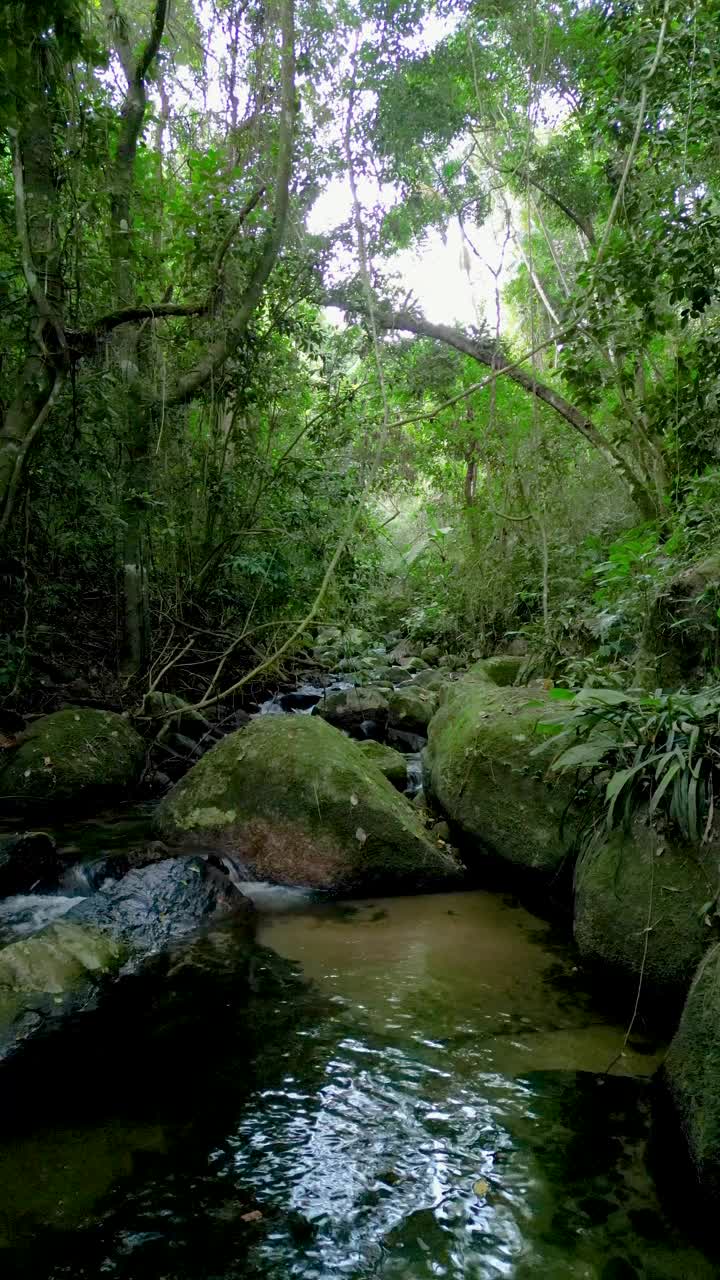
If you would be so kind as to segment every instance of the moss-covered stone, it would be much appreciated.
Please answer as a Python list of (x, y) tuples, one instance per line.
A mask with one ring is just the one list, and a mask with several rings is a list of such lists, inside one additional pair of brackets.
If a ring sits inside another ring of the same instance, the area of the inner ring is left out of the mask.
[(429, 723), (438, 708), (438, 696), (431, 691), (414, 685), (396, 689), (388, 698), (389, 716), (389, 723), (392, 728), (425, 736)]
[(388, 703), (384, 693), (371, 685), (329, 693), (317, 704), (314, 714), (321, 717), (336, 727), (348, 730), (358, 729), (363, 722), (372, 720), (382, 724), (386, 722), (388, 714)]
[(435, 669), (428, 669), (418, 673), (413, 678), (412, 683), (414, 687), (427, 689), (437, 692), (446, 684), (449, 678), (447, 673), (439, 671)]
[(354, 743), (319, 717), (268, 717), (257, 720), (239, 734), (231, 734), (205, 755), (160, 803), (156, 821), (163, 838), (196, 838), (234, 852), (259, 879), (347, 892), (384, 887), (391, 889), (421, 889), (449, 883), (459, 875), (455, 860), (430, 844), (413, 809)]
[(639, 817), (629, 832), (618, 829), (584, 851), (576, 866), (574, 925), (576, 943), (585, 959), (628, 979), (629, 1003), (634, 1001), (638, 980), (642, 972), (644, 997), (682, 998), (701, 958), (712, 939), (701, 909), (717, 892), (718, 846), (697, 849), (659, 836)]
[(401, 753), (386, 745), (372, 740), (368, 740), (358, 744), (359, 749), (367, 759), (371, 761), (398, 790), (404, 791), (407, 781), (407, 762)]
[(473, 664), (468, 670), (467, 677), (476, 680), (485, 681), (500, 687), (507, 687), (515, 684), (526, 661), (524, 657), (506, 654), (500, 654), (481, 659)]
[(485, 681), (465, 677), (444, 694), (444, 703), (430, 724), (424, 764), (428, 791), (463, 834), (478, 841), (476, 857), (489, 850), (511, 864), (553, 877), (567, 858), (574, 831), (573, 815), (567, 814), (561, 835), (561, 825), (572, 794), (572, 785), (564, 780), (551, 785), (543, 779), (542, 766), (530, 753), (544, 740), (538, 724), (548, 712), (549, 696), (544, 690), (501, 689)]
[(663, 1078), (679, 1119), (687, 1145), (703, 1188), (714, 1201), (720, 1196), (720, 945), (715, 945), (705, 955), (693, 980), (676, 1033), (672, 1041), (663, 1069)]
[(439, 645), (435, 644), (430, 644), (423, 648), (420, 655), (425, 662), (432, 664), (437, 663), (441, 655), (441, 650)]
[(0, 773), (0, 802), (9, 808), (33, 805), (67, 805), (93, 798), (103, 798), (121, 794), (136, 783), (142, 769), (145, 752), (144, 743), (125, 718), (112, 712), (83, 708), (58, 711), (36, 721), (20, 735), (17, 746), (4, 753)]

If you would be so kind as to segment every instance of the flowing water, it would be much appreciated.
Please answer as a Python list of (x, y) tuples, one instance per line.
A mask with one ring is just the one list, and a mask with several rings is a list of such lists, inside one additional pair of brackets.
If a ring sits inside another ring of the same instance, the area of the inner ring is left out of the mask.
[[(658, 1046), (637, 1039), (623, 1051), (624, 1030), (597, 1014), (569, 948), (544, 924), (512, 901), (482, 891), (327, 905), (253, 885), (261, 916), (260, 949), (250, 968), (254, 1002), (236, 1005), (228, 985), (229, 931), (208, 940), (204, 949), (224, 958), (224, 985), (183, 990), (180, 1018), (154, 1012), (155, 1025), (141, 1036), (140, 998), (133, 992), (126, 1021), (117, 1013), (80, 1046), (62, 1074), (49, 1054), (43, 1081), (56, 1109), (51, 1123), (27, 1108), (0, 1149), (0, 1276), (6, 1277), (141, 1280), (431, 1280), (632, 1280), (707, 1280), (720, 1274), (716, 1263), (691, 1242), (658, 1196), (646, 1163), (652, 1074), (662, 1054)], [(300, 966), (302, 984), (282, 958), (269, 987), (262, 978), (273, 953)], [(116, 1070), (103, 1094), (101, 1044), (105, 1036)], [(204, 1032), (190, 1018), (193, 998), (204, 1018)], [(171, 1049), (162, 1053), (163, 1037), (171, 1032)]]

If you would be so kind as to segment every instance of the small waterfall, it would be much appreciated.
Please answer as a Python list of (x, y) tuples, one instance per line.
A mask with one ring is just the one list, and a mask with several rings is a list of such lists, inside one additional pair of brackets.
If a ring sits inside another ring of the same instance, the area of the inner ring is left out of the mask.
[(407, 768), (407, 782), (405, 790), (405, 794), (411, 798), (417, 794), (422, 788), (422, 763), (420, 754), (415, 754), (406, 756)]
[(250, 899), (260, 914), (282, 913), (305, 907), (314, 897), (314, 890), (297, 887), (279, 885), (252, 879), (249, 870), (240, 859), (230, 854), (224, 854), (220, 859), (232, 883), (246, 898)]

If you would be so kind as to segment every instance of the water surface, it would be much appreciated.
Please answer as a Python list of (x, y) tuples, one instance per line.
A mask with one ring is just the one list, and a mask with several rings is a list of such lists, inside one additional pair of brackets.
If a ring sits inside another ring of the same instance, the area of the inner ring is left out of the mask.
[[(309, 987), (283, 976), (257, 998), (266, 1010), (259, 1035), (222, 985), (206, 1023), (213, 1035), (174, 1029), (173, 1054), (161, 1061), (146, 1044), (123, 1089), (85, 1119), (76, 1110), (51, 1128), (31, 1127), (0, 1148), (0, 1181), (13, 1190), (5, 1202), (4, 1275), (133, 1280), (371, 1280), (497, 1280), (632, 1280), (710, 1280), (719, 1268), (690, 1241), (659, 1199), (646, 1163), (651, 1073), (662, 1056), (658, 1046), (633, 1040), (623, 1051), (624, 1028), (609, 1023), (594, 1009), (569, 946), (557, 942), (548, 926), (497, 894), (470, 892), (314, 907), (298, 898), (293, 910), (263, 916), (259, 940), (270, 950), (299, 964)], [(211, 940), (210, 950), (224, 955), (224, 945)]]

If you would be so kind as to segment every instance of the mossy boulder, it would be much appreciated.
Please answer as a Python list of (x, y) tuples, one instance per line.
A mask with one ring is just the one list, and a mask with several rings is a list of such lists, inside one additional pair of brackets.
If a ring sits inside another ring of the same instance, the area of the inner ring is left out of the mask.
[[(552, 878), (564, 864), (572, 844), (575, 822), (572, 814), (566, 811), (573, 794), (572, 784), (563, 780), (551, 784), (544, 780), (542, 766), (531, 752), (546, 739), (540, 723), (548, 716), (550, 696), (543, 690), (501, 688), (466, 677), (455, 684), (430, 724), (424, 763), (427, 791), (468, 841), (476, 841), (475, 857), (489, 851), (510, 864)], [(466, 850), (466, 858), (471, 857), (471, 847)]]
[(390, 728), (425, 736), (429, 724), (438, 707), (438, 696), (430, 690), (414, 685), (395, 689), (388, 700)]
[(481, 659), (473, 664), (468, 670), (467, 677), (479, 681), (485, 681), (500, 687), (508, 687), (514, 685), (519, 676), (526, 659), (520, 656), (505, 654), (500, 654)]
[(372, 686), (330, 692), (317, 705), (313, 714), (322, 718), (332, 725), (350, 732), (359, 730), (361, 724), (367, 721), (374, 721), (382, 725), (387, 721), (388, 711), (388, 703), (384, 692)]
[(16, 746), (4, 753), (0, 771), (0, 803), (10, 809), (39, 805), (44, 807), (82, 803), (90, 799), (103, 799), (121, 795), (133, 786), (139, 778), (145, 758), (145, 747), (142, 739), (123, 716), (111, 712), (85, 708), (69, 708), (39, 719), (20, 735)]
[(0, 949), (0, 1061), (12, 1055), (22, 1043), (54, 1028), (63, 1018), (92, 1007), (98, 993), (115, 977), (122, 966), (140, 964), (149, 953), (156, 954), (215, 918), (232, 913), (243, 915), (249, 926), (253, 908), (224, 873), (202, 857), (185, 857), (164, 860), (131, 872), (121, 880), (84, 899), (62, 919), (31, 936)]
[(448, 682), (448, 674), (431, 668), (415, 674), (412, 680), (412, 687), (427, 689), (437, 692)]
[(715, 944), (705, 955), (696, 973), (662, 1070), (663, 1081), (681, 1125), (685, 1140), (702, 1188), (714, 1202), (720, 1197), (720, 945)]
[(441, 656), (441, 650), (439, 645), (435, 644), (431, 644), (422, 648), (420, 656), (426, 662), (432, 664), (436, 664), (439, 660)]
[(575, 869), (574, 937), (584, 959), (627, 980), (628, 1001), (633, 1004), (641, 972), (645, 998), (682, 999), (700, 960), (712, 939), (701, 908), (718, 892), (718, 845), (697, 848), (658, 835), (640, 815), (628, 831), (618, 828), (584, 850)]
[(156, 815), (158, 830), (165, 839), (209, 841), (239, 858), (253, 877), (285, 884), (315, 887), (338, 892), (426, 889), (453, 882), (459, 875), (456, 861), (430, 844), (413, 809), (355, 743), (320, 718), (312, 717), (265, 717), (218, 743), (162, 800)]
[(407, 763), (405, 758), (401, 753), (386, 745), (372, 740), (368, 740), (357, 745), (366, 759), (370, 760), (398, 790), (404, 791), (407, 781)]

